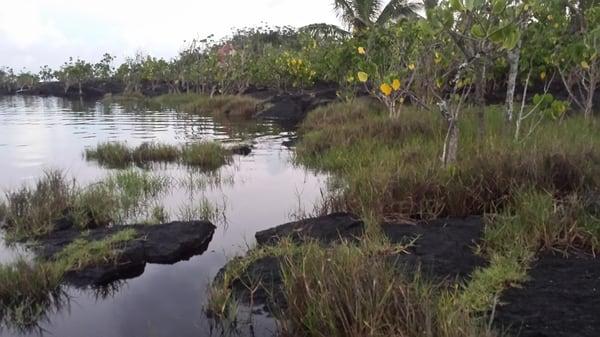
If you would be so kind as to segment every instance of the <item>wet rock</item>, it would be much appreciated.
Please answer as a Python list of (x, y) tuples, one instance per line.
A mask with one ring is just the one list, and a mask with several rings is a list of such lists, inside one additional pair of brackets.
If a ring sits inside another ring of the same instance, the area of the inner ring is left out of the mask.
[(277, 94), (271, 97), (264, 98), (264, 104), (262, 110), (258, 111), (257, 117), (267, 119), (272, 119), (281, 121), (292, 124), (295, 124), (303, 120), (310, 111), (316, 108), (330, 103), (337, 99), (336, 93), (336, 89), (332, 87), (330, 88), (323, 88), (303, 93), (289, 93)]
[(259, 245), (272, 244), (276, 243), (282, 238), (287, 237), (291, 239), (295, 242), (302, 242), (306, 240), (317, 240), (323, 243), (328, 244), (341, 239), (355, 239), (363, 235), (364, 229), (364, 223), (354, 215), (346, 213), (334, 213), (329, 215), (292, 222), (281, 225), (274, 228), (258, 232), (254, 235)]
[(111, 262), (106, 264), (91, 266), (80, 270), (68, 272), (65, 279), (70, 283), (77, 286), (102, 285), (116, 280), (134, 277), (143, 273), (146, 263), (172, 264), (203, 253), (208, 247), (215, 229), (214, 225), (206, 221), (193, 221), (189, 222), (176, 222), (154, 225), (133, 225), (94, 229), (82, 233), (73, 228), (55, 232), (46, 237), (39, 240), (38, 255), (47, 259), (52, 259), (69, 244), (78, 239), (84, 239), (88, 241), (97, 241), (102, 240), (124, 229), (135, 229), (138, 238), (119, 246), (119, 256), (116, 263)]
[(411, 269), (417, 268), (425, 274), (438, 279), (447, 279), (464, 278), (469, 276), (475, 268), (485, 266), (486, 260), (480, 256), (474, 254), (474, 248), (482, 237), (484, 225), (481, 217), (474, 216), (465, 218), (438, 219), (432, 221), (413, 224), (402, 223), (398, 224), (383, 224), (383, 231), (392, 243), (400, 244), (415, 241), (409, 249), (409, 254), (402, 254), (391, 257), (394, 263), (407, 266)]
[(600, 333), (600, 259), (588, 256), (578, 255), (567, 257), (548, 254), (540, 257), (529, 273), (529, 280), (522, 287), (509, 289), (504, 292), (500, 299), (501, 304), (496, 311), (496, 326), (500, 329), (509, 328), (511, 332), (521, 337), (597, 337)]

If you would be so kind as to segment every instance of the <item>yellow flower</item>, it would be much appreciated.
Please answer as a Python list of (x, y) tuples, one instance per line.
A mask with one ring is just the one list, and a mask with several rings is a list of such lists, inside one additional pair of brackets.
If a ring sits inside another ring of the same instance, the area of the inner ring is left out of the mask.
[(358, 47), (358, 49), (357, 49), (359, 54), (362, 55), (366, 54), (366, 51), (364, 47)]
[(440, 53), (436, 51), (435, 54), (434, 62), (437, 64), (438, 64), (442, 61), (442, 57)]
[(401, 84), (400, 80), (396, 79), (394, 81), (393, 79), (392, 86), (393, 90), (397, 91), (398, 90), (400, 89), (401, 85)]
[(546, 72), (544, 71), (540, 73), (540, 78), (541, 80), (545, 80), (546, 76)]
[(413, 70), (415, 69), (415, 64), (412, 63), (408, 65), (408, 69), (412, 71)]
[(402, 105), (403, 104), (405, 100), (404, 96), (403, 98), (402, 96), (399, 101)]
[(347, 78), (347, 82), (350, 83), (354, 82), (354, 76), (350, 75), (352, 76), (350, 76)]
[(380, 91), (386, 96), (390, 96), (392, 92), (392, 87), (388, 84), (386, 83), (382, 83), (380, 87)]
[(362, 71), (357, 73), (357, 78), (358, 76), (359, 81), (364, 83), (365, 82), (368, 80), (368, 74), (364, 72), (363, 73)]

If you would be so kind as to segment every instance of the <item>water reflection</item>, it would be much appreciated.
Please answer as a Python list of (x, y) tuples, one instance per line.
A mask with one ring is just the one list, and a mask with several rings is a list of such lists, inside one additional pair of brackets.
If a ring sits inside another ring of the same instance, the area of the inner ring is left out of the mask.
[[(46, 168), (60, 168), (83, 184), (99, 181), (115, 171), (99, 167), (96, 163), (85, 161), (82, 155), (84, 149), (108, 141), (126, 141), (131, 147), (149, 141), (173, 144), (181, 144), (202, 140), (219, 140), (225, 142), (253, 141), (255, 148), (248, 157), (235, 156), (233, 163), (210, 175), (199, 173), (177, 165), (153, 165), (150, 170), (173, 181), (171, 188), (157, 203), (174, 220), (182, 207), (208, 201), (213, 205), (226, 205), (221, 213), (227, 222), (218, 226), (206, 253), (173, 265), (147, 265), (143, 275), (102, 289), (82, 289), (63, 287), (64, 296), (68, 299), (68, 306), (49, 308), (35, 330), (6, 329), (0, 332), (1, 336), (36, 336), (41, 331), (53, 336), (209, 336), (223, 333), (205, 316), (206, 291), (212, 279), (230, 257), (244, 252), (254, 241), (254, 232), (289, 221), (289, 214), (301, 204), (309, 211), (320, 198), (325, 178), (290, 164), (291, 151), (283, 144), (295, 136), (293, 132), (282, 130), (271, 122), (236, 122), (180, 113), (172, 110), (138, 105), (133, 107), (111, 103), (72, 101), (56, 98), (24, 97), (0, 97), (0, 189), (12, 189), (35, 180)], [(252, 325), (244, 318), (239, 321), (234, 333), (243, 336), (270, 336), (276, 329), (273, 320), (265, 316), (253, 315)], [(0, 244), (0, 263), (10, 263), (16, 252)]]

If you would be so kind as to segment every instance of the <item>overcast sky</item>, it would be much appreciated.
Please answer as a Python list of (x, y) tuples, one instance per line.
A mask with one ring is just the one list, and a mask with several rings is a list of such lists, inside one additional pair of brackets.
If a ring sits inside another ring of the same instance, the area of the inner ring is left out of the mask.
[(167, 58), (175, 56), (185, 40), (214, 34), (218, 37), (226, 36), (234, 28), (257, 26), (263, 24), (300, 26), (317, 22), (340, 24), (332, 8), (331, 0), (143, 0), (2, 0), (0, 7), (0, 66), (9, 66), (18, 71), (24, 67), (37, 72), (42, 65), (59, 66), (70, 56), (83, 58), (95, 62), (106, 52), (116, 55), (119, 61), (139, 50), (157, 56)]

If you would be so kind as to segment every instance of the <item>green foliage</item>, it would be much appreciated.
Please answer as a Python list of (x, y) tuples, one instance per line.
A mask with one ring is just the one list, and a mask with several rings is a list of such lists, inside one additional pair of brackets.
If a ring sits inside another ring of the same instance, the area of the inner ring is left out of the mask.
[(407, 110), (403, 121), (392, 122), (378, 109), (367, 103), (355, 103), (331, 105), (311, 112), (301, 128), (302, 138), (297, 147), (297, 160), (309, 166), (334, 172), (341, 176), (345, 202), (353, 210), (373, 210), (380, 215), (398, 214), (410, 217), (460, 216), (485, 213), (507, 204), (518, 187), (529, 186), (558, 193), (581, 193), (600, 184), (597, 179), (599, 158), (595, 155), (594, 147), (599, 145), (596, 126), (586, 126), (581, 119), (571, 118), (559, 124), (551, 120), (541, 121), (535, 133), (521, 143), (514, 143), (498, 109), (489, 108), (486, 112), (487, 133), (483, 139), (478, 138), (478, 124), (474, 115), (469, 113), (461, 123), (463, 134), (458, 160), (455, 166), (445, 168), (439, 163), (440, 149), (445, 136), (443, 125), (435, 114), (416, 110)]
[(195, 167), (209, 171), (215, 170), (230, 162), (232, 153), (217, 142), (209, 142), (193, 143), (180, 146), (148, 143), (144, 143), (136, 147), (128, 147), (125, 143), (111, 142), (98, 144), (95, 149), (86, 149), (85, 154), (87, 160), (96, 160), (99, 164), (113, 168), (125, 168), (135, 164), (139, 166), (146, 166), (152, 163), (166, 163), (173, 162)]
[(162, 193), (170, 183), (167, 179), (147, 173), (133, 170), (128, 170), (109, 175), (106, 179), (84, 187), (78, 186), (75, 181), (70, 182), (61, 171), (48, 171), (33, 187), (26, 185), (14, 191), (9, 191), (6, 195), (6, 202), (3, 208), (7, 238), (11, 240), (32, 240), (53, 231), (58, 223), (65, 225), (72, 225), (82, 229), (103, 227), (133, 219), (139, 215), (143, 215), (150, 206), (149, 202)]

